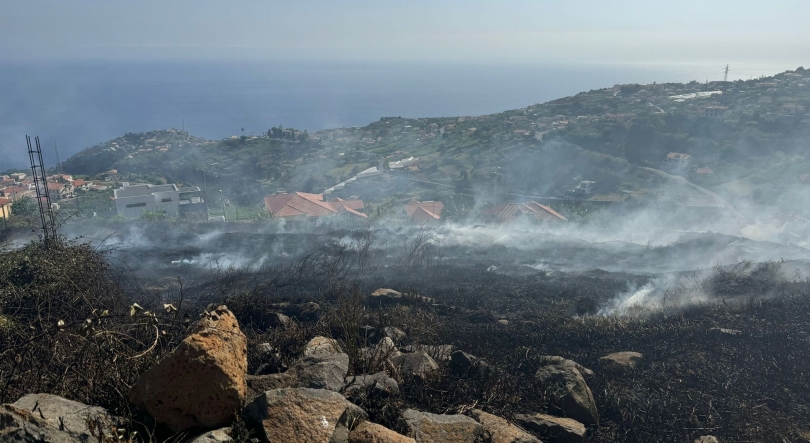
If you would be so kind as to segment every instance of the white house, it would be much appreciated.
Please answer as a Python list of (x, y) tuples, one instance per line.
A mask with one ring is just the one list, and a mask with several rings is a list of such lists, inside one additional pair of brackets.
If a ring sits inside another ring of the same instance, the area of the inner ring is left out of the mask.
[(197, 195), (200, 191), (199, 187), (189, 187), (178, 189), (175, 184), (154, 185), (144, 184), (130, 186), (128, 182), (124, 182), (122, 187), (114, 190), (114, 196), (117, 214), (126, 218), (139, 218), (146, 212), (163, 213), (168, 216), (175, 217), (187, 213), (204, 209), (204, 201)]
[(389, 162), (389, 168), (392, 169), (401, 169), (414, 164), (418, 162), (418, 158), (412, 157), (411, 157), (407, 159), (403, 159), (395, 162)]

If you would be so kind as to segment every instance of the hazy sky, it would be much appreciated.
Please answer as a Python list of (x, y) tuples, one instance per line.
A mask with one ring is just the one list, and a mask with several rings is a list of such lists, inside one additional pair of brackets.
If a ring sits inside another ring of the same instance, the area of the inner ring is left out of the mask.
[(130, 1), (90, 0), (51, 1), (33, 0), (0, 0), (0, 61), (15, 58), (176, 58), (341, 59), (528, 63), (535, 62), (694, 62), (743, 61), (799, 65), (810, 56), (810, 0), (689, 0), (669, 1), (631, 0), (529, 0), (495, 1), (460, 0), (358, 1), (319, 0), (277, 1), (146, 0)]

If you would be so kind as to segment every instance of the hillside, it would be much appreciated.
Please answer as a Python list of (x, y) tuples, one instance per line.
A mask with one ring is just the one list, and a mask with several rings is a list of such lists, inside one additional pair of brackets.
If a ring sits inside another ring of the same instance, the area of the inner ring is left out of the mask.
[(599, 198), (614, 200), (646, 194), (645, 184), (638, 181), (636, 167), (660, 168), (669, 151), (691, 155), (689, 168), (701, 170), (688, 179), (731, 199), (742, 198), (763, 204), (772, 203), (771, 195), (789, 193), (810, 170), (807, 155), (810, 132), (810, 72), (801, 68), (774, 76), (745, 81), (677, 84), (619, 85), (492, 115), (410, 119), (395, 117), (383, 118), (364, 127), (328, 129), (309, 134), (275, 127), (262, 137), (244, 137), (215, 141), (203, 140), (176, 129), (126, 135), (80, 152), (63, 164), (65, 171), (75, 174), (96, 174), (115, 168), (125, 177), (165, 180), (200, 184), (203, 178), (230, 190), (245, 204), (257, 203), (261, 195), (281, 189), (321, 192), (382, 161), (394, 161), (417, 156), (419, 165), (385, 177), (371, 189), (353, 187), (345, 192), (378, 199), (416, 195), (427, 198), (480, 194), (483, 189), (501, 195), (559, 196), (582, 180), (592, 180)]

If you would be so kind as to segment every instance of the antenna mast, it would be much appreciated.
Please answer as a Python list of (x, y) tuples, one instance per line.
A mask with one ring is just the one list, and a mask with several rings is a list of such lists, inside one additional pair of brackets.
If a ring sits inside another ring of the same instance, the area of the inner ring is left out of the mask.
[(727, 64), (725, 68), (724, 83), (727, 82), (728, 82), (728, 75), (730, 70), (729, 69), (729, 65)]
[(32, 147), (30, 136), (26, 135), (27, 144), (32, 173), (36, 191), (36, 196), (38, 204), (41, 221), (43, 236), (46, 241), (56, 236), (55, 220), (48, 191), (43, 159), (42, 154), (39, 137), (35, 137), (35, 143)]

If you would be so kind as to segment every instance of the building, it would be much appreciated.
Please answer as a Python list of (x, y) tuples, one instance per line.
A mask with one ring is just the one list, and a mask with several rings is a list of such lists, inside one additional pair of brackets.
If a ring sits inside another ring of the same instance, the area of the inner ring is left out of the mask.
[(302, 220), (333, 216), (344, 216), (352, 218), (368, 218), (364, 212), (364, 201), (357, 199), (347, 200), (335, 198), (325, 201), (323, 194), (314, 194), (299, 192), (293, 193), (280, 193), (264, 197), (265, 206), (272, 218), (279, 218), (287, 220)]
[(593, 181), (581, 181), (579, 185), (575, 188), (569, 191), (569, 195), (576, 197), (583, 198), (590, 196), (593, 192), (593, 185), (596, 183)]
[(397, 161), (393, 162), (389, 162), (389, 169), (395, 170), (396, 169), (403, 169), (410, 166), (415, 165), (419, 159), (414, 157), (409, 157), (411, 158), (404, 159)]
[(440, 201), (429, 201), (421, 202), (415, 201), (404, 206), (403, 209), (409, 219), (409, 220), (420, 223), (435, 222), (439, 221), (441, 219), (441, 215), (444, 209), (444, 204)]
[(680, 175), (686, 175), (690, 169), (692, 161), (691, 155), (682, 153), (670, 152), (666, 158), (662, 165), (662, 169), (673, 174)]
[(47, 187), (48, 193), (51, 200), (60, 200), (75, 197), (74, 187), (71, 183), (67, 183), (53, 182), (47, 181)]
[(175, 184), (152, 185), (148, 184), (131, 185), (125, 181), (122, 187), (114, 190), (114, 199), (118, 215), (127, 218), (140, 218), (145, 212), (156, 213), (162, 213), (171, 217), (176, 217), (195, 212), (207, 213), (204, 201), (199, 196), (200, 190), (197, 186), (178, 189)]
[(708, 105), (689, 110), (687, 114), (691, 117), (709, 118), (720, 119), (725, 118), (728, 113), (728, 108), (724, 106)]
[(0, 218), (8, 219), (11, 215), (11, 208), (12, 200), (7, 198), (0, 198)]
[(524, 220), (546, 222), (567, 222), (566, 218), (550, 207), (533, 201), (522, 203), (509, 203), (493, 207), (485, 210), (485, 216), (501, 223), (509, 223), (520, 220)]
[(0, 191), (0, 194), (4, 197), (12, 200), (16, 200), (25, 196), (32, 197), (36, 197), (36, 191), (32, 190), (30, 186), (10, 186)]

